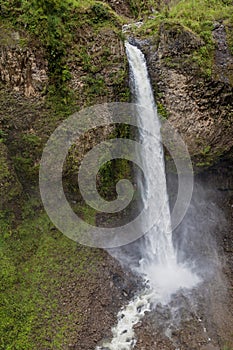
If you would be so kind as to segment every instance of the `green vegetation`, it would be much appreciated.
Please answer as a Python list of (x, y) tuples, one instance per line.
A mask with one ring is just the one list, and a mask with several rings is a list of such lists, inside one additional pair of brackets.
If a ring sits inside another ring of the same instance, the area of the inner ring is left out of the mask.
[(162, 119), (167, 119), (168, 117), (168, 113), (166, 109), (162, 103), (158, 102), (157, 103), (157, 109), (159, 114)]
[(130, 180), (132, 176), (132, 171), (130, 162), (124, 159), (117, 159), (115, 160), (109, 161), (103, 164), (99, 171), (100, 177), (99, 182), (100, 194), (107, 199), (112, 200), (114, 196), (115, 198), (116, 196), (116, 185), (119, 180), (127, 178)]
[(173, 1), (169, 2), (169, 6), (161, 6), (157, 8), (160, 10), (151, 15), (153, 18), (145, 16), (143, 25), (139, 28), (135, 29), (135, 33), (140, 36), (157, 35), (162, 24), (165, 23), (176, 26), (178, 24), (183, 26), (183, 30), (190, 30), (197, 35), (203, 40), (203, 44), (198, 50), (194, 50), (191, 59), (192, 59), (192, 63), (197, 64), (203, 74), (208, 77), (211, 76), (213, 63), (214, 47), (214, 43), (212, 37), (212, 30), (215, 21), (222, 21), (226, 25), (228, 41), (230, 49), (233, 51), (232, 31), (233, 25), (233, 6), (232, 1), (218, 0), (213, 0), (209, 1), (203, 0), (182, 0), (178, 1)]
[(212, 22), (216, 20), (221, 20), (229, 18), (231, 12), (230, 11), (232, 7), (232, 1), (216, 0), (212, 0), (208, 1), (204, 0), (194, 0), (196, 1), (190, 0), (186, 1), (182, 0), (176, 3), (175, 5), (171, 6), (168, 16), (170, 18), (177, 20), (182, 24), (188, 27), (196, 32), (203, 33), (203, 25), (205, 26), (208, 21)]
[(4, 132), (4, 131), (0, 129), (0, 142), (3, 142), (4, 141), (6, 136), (7, 136), (6, 132)]
[(136, 17), (140, 17), (147, 14), (150, 14), (153, 8), (154, 10), (158, 5), (159, 1), (149, 0), (142, 1), (140, 0), (129, 0), (130, 7), (133, 15)]
[[(178, 1), (170, 1), (169, 6), (165, 4), (164, 0), (161, 5), (157, 7), (157, 11), (154, 12), (154, 14), (150, 12), (150, 18), (144, 15), (146, 29), (160, 24), (162, 20), (166, 19), (181, 24), (197, 33), (205, 35), (204, 28), (211, 23), (218, 20), (232, 20), (232, 0), (209, 0), (211, 1), (203, 0), (180, 0)], [(140, 29), (144, 32), (144, 26)], [(209, 35), (208, 30), (207, 31), (207, 35)]]
[[(116, 198), (116, 183), (122, 179), (127, 179), (132, 180), (132, 175), (133, 177), (131, 163), (126, 159), (115, 159), (110, 161), (105, 162), (99, 170), (99, 182), (100, 194), (107, 199), (112, 200), (110, 199)], [(118, 138), (124, 138), (126, 139), (132, 137), (132, 130), (129, 125), (122, 124), (118, 124), (114, 131), (111, 133), (110, 137), (111, 139)]]
[(7, 149), (3, 142), (0, 142), (0, 199), (1, 197), (0, 206), (0, 210), (5, 202), (8, 202), (19, 195), (21, 191), (21, 186), (18, 180), (10, 162), (8, 158)]
[(46, 51), (48, 61), (50, 77), (50, 84), (54, 86), (59, 95), (63, 97), (65, 103), (67, 100), (68, 91), (65, 83), (70, 80), (70, 74), (65, 61), (65, 57), (67, 53), (67, 44), (71, 39), (71, 35), (68, 30), (72, 29), (71, 23), (67, 23), (70, 14), (69, 3), (62, 1), (55, 1), (37, 0), (31, 1), (23, 0), (20, 2), (14, 2), (7, 5), (3, 3), (3, 13), (6, 12), (6, 17), (13, 23), (16, 28), (26, 27), (28, 32), (40, 39), (40, 40)]
[(219, 147), (214, 149), (212, 149), (210, 145), (208, 145), (203, 147), (202, 151), (201, 151), (194, 157), (195, 159), (195, 165), (200, 168), (207, 168), (215, 164), (217, 160), (219, 160), (224, 153), (226, 153), (227, 150), (223, 147)]
[[(20, 30), (25, 30), (33, 37), (39, 40), (45, 50), (48, 62), (49, 76), (49, 85), (46, 92), (47, 98), (60, 100), (64, 104), (72, 104), (74, 99), (73, 92), (69, 85), (71, 74), (67, 58), (71, 56), (76, 41), (75, 37), (78, 30), (88, 25), (94, 36), (103, 28), (108, 28), (119, 32), (123, 21), (107, 4), (97, 1), (74, 1), (36, 0), (30, 1), (26, 0), (14, 1), (3, 1), (1, 5), (1, 23), (7, 23)], [(85, 70), (85, 59), (87, 72), (95, 73), (98, 68), (93, 65), (92, 58), (90, 52), (86, 52), (86, 45), (78, 45), (77, 50), (83, 58)], [(97, 81), (95, 88), (90, 86), (90, 92), (101, 94), (102, 85), (98, 85), (98, 79), (92, 78)], [(104, 52), (104, 47), (102, 59), (108, 61), (108, 54)], [(92, 85), (94, 85), (90, 78), (86, 83)], [(25, 40), (21, 38), (21, 42), (25, 45)]]
[(222, 350), (232, 350), (232, 346), (228, 345), (225, 345)]
[[(77, 331), (82, 321), (82, 314), (77, 305), (71, 314), (65, 314), (60, 305), (62, 303), (61, 292), (61, 287), (71, 283), (80, 278), (85, 279), (95, 272), (96, 265), (100, 262), (101, 258), (97, 250), (80, 247), (74, 242), (70, 240), (56, 230), (42, 209), (41, 204), (35, 197), (24, 203), (22, 210), (23, 222), (18, 224), (12, 212), (2, 212), (0, 219), (0, 297), (0, 350), (12, 350), (16, 349), (23, 350), (46, 348), (47, 349), (62, 349), (68, 343), (68, 336)], [(88, 218), (89, 214), (86, 209), (82, 214)]]
[[(49, 83), (42, 92), (43, 98), (26, 99), (13, 93), (0, 83), (1, 120), (0, 141), (1, 184), (4, 180), (4, 188), (1, 187), (1, 200), (4, 196), (4, 209), (0, 215), (0, 350), (62, 349), (68, 347), (69, 337), (74, 339), (82, 324), (84, 316), (77, 301), (71, 313), (63, 306), (62, 289), (67, 290), (72, 282), (81, 293), (84, 282), (91, 283), (102, 257), (101, 251), (80, 246), (57, 231), (46, 215), (37, 196), (31, 195), (37, 192), (39, 163), (45, 142), (59, 123), (72, 113), (86, 106), (107, 101), (128, 101), (129, 89), (125, 83), (128, 76), (126, 59), (122, 60), (121, 54), (113, 51), (108, 44), (113, 40), (122, 42), (121, 25), (125, 22), (108, 5), (99, 1), (12, 0), (1, 2), (1, 13), (0, 24), (4, 31), (4, 37), (0, 45), (12, 45), (11, 30), (18, 31), (20, 35), (19, 47), (24, 49), (31, 48), (35, 51), (40, 48), (48, 62)], [(96, 218), (96, 211), (89, 207), (76, 202), (71, 204), (75, 212), (87, 222), (94, 225)], [(82, 69), (80, 76), (82, 91), (73, 89), (71, 85), (71, 68), (74, 63)], [(115, 175), (119, 170), (121, 178), (130, 171), (129, 167), (122, 168), (119, 164), (113, 171)], [(15, 172), (23, 186), (24, 194), (20, 195), (21, 185), (11, 175)], [(110, 175), (106, 173), (103, 178), (105, 191)], [(8, 162), (5, 154), (8, 150), (12, 164)], [(69, 177), (67, 182), (74, 187), (73, 179)], [(17, 191), (12, 187), (12, 183), (18, 184)], [(77, 159), (73, 163), (71, 158), (71, 163), (75, 170)], [(101, 45), (106, 36), (106, 44)], [(79, 234), (83, 234), (82, 226)], [(97, 51), (95, 45), (98, 41)]]
[(201, 153), (202, 155), (206, 155), (210, 152), (211, 148), (209, 145), (205, 147)]
[(101, 3), (95, 3), (95, 4), (91, 6), (91, 9), (94, 14), (93, 21), (95, 23), (99, 23), (99, 21), (104, 21), (109, 19), (110, 18), (110, 14), (109, 11), (105, 5)]
[(225, 21), (226, 25), (226, 27), (227, 39), (230, 51), (233, 56), (233, 37), (232, 33), (233, 29), (233, 14), (231, 13), (228, 19), (228, 20)]
[[(123, 21), (108, 5), (99, 1), (73, 1), (35, 0), (31, 2), (27, 0), (17, 1), (13, 0), (9, 2), (5, 1), (1, 2), (1, 23), (5, 30), (7, 39), (5, 45), (11, 37), (10, 30), (20, 30), (20, 42), (29, 46), (42, 46), (48, 62), (49, 83), (43, 92), (45, 103), (37, 104), (31, 101), (29, 109), (26, 102), (22, 101), (20, 107), (14, 96), (8, 95), (2, 87), (0, 98), (7, 110), (10, 103), (13, 107), (8, 115), (3, 116), (4, 127), (0, 133), (0, 142), (5, 141), (9, 149), (17, 173), (20, 179), (26, 186), (37, 183), (39, 160), (46, 140), (58, 124), (68, 116), (81, 108), (98, 103), (109, 101), (129, 101), (129, 90), (126, 83), (128, 74), (126, 58), (121, 62), (122, 58), (113, 53), (108, 45), (112, 37), (116, 40), (122, 41), (121, 28)], [(75, 64), (82, 67), (80, 82), (83, 91), (74, 91), (70, 84), (71, 80), (70, 65)], [(26, 122), (22, 126), (17, 125), (17, 133), (11, 142), (7, 141), (12, 137), (12, 131), (8, 134), (5, 130), (14, 128), (12, 124), (19, 123), (20, 117)], [(95, 51), (96, 42), (102, 41), (109, 33), (109, 40)], [(24, 109), (25, 116), (18, 115), (18, 109)], [(18, 118), (12, 113), (15, 108)], [(29, 126), (36, 131), (27, 130)], [(83, 35), (87, 37), (88, 45)], [(26, 115), (31, 116), (27, 120)]]

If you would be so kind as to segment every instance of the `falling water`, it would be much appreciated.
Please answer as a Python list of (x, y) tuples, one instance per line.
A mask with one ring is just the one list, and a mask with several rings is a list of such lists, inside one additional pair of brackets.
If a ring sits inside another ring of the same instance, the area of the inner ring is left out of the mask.
[[(146, 149), (153, 150), (154, 160), (149, 159), (143, 159), (143, 167), (145, 174), (145, 181), (138, 179), (143, 205), (146, 206), (150, 196), (156, 198), (150, 211), (149, 221), (150, 219), (153, 227), (145, 236), (140, 248), (142, 257), (138, 264), (137, 271), (147, 282), (147, 286), (143, 292), (135, 298), (124, 308), (119, 312), (117, 325), (112, 329), (113, 339), (109, 342), (105, 343), (96, 349), (123, 350), (129, 350), (133, 348), (136, 343), (133, 327), (143, 316), (147, 310), (148, 312), (156, 303), (166, 304), (170, 301), (171, 295), (181, 289), (192, 288), (199, 282), (199, 278), (186, 266), (178, 263), (176, 253), (172, 242), (171, 223), (169, 204), (166, 183), (163, 148), (161, 143), (160, 128), (160, 124), (147, 70), (146, 61), (144, 56), (138, 48), (126, 42), (126, 51), (129, 63), (131, 84), (132, 90), (136, 104), (143, 107), (138, 109), (138, 114), (140, 130), (140, 141)], [(152, 137), (142, 130), (151, 130)], [(155, 216), (159, 218), (155, 224), (153, 221)]]
[[(161, 141), (160, 130), (160, 124), (147, 70), (145, 57), (137, 47), (126, 42), (126, 50), (131, 72), (131, 82), (134, 92), (135, 102), (140, 106), (146, 107), (146, 112), (142, 113), (140, 108), (139, 119), (139, 123), (142, 128), (140, 138), (143, 145), (149, 149), (153, 150), (156, 162), (151, 162), (151, 159), (144, 159), (144, 170), (146, 174), (146, 191), (143, 190), (145, 185), (141, 185), (142, 190), (141, 193), (143, 204), (146, 205), (149, 195), (156, 198), (151, 209), (152, 214), (155, 214), (158, 209), (162, 207), (158, 216), (159, 220), (155, 223), (150, 231), (145, 237), (144, 243), (141, 248), (143, 257), (140, 262), (139, 272), (147, 277), (151, 285), (160, 295), (161, 301), (166, 302), (170, 296), (178, 289), (183, 287), (190, 288), (197, 282), (197, 277), (189, 270), (183, 266), (178, 264), (175, 250), (173, 246), (172, 238), (171, 221), (166, 182), (163, 148)], [(149, 137), (142, 129), (146, 126), (150, 130), (153, 137)], [(153, 220), (155, 215), (152, 215), (151, 220)]]

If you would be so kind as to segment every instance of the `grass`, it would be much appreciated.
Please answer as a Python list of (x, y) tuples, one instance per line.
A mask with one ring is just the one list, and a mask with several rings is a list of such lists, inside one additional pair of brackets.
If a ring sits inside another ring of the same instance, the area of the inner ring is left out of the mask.
[(169, 8), (165, 7), (162, 8), (161, 11), (155, 13), (154, 18), (145, 19), (144, 24), (139, 30), (145, 33), (145, 29), (158, 29), (161, 22), (165, 20), (171, 22), (178, 23), (190, 29), (194, 32), (206, 38), (205, 36), (209, 37), (209, 31), (212, 27), (214, 21), (223, 20), (227, 21), (232, 18), (233, 5), (231, 1), (211, 0), (210, 1), (204, 0), (182, 0), (178, 1), (171, 1)]
[[(48, 63), (49, 73), (49, 86), (46, 92), (54, 95), (54, 91), (63, 104), (71, 104), (73, 97), (69, 84), (71, 77), (70, 69), (67, 63), (67, 59), (74, 44), (76, 32), (83, 26), (88, 27), (88, 30), (97, 34), (100, 29), (108, 26), (113, 30), (121, 30), (121, 26), (125, 22), (124, 18), (116, 14), (109, 5), (100, 1), (77, 1), (71, 0), (60, 1), (51, 0), (47, 1), (41, 0), (32, 0), (34, 1), (23, 0), (19, 3), (13, 0), (12, 2), (3, 1), (2, 10), (0, 18), (2, 23), (7, 23), (15, 29), (21, 31), (27, 31), (33, 39), (33, 36), (44, 49)], [(5, 36), (7, 41), (9, 36), (7, 30)]]
[(232, 346), (225, 345), (222, 350), (233, 350)]
[[(82, 321), (82, 313), (77, 305), (72, 315), (67, 315), (60, 306), (61, 300), (60, 294), (62, 287), (66, 288), (73, 280), (73, 276), (91, 279), (97, 264), (101, 259), (98, 250), (82, 247), (78, 247), (76, 243), (70, 240), (56, 230), (43, 210), (37, 198), (32, 198), (23, 204), (22, 213), (23, 221), (18, 224), (11, 212), (3, 212), (0, 218), (1, 227), (0, 240), (0, 350), (55, 349), (63, 349), (68, 340), (66, 335), (77, 332)], [(91, 216), (86, 208), (83, 212), (84, 218)]]
[(200, 69), (204, 76), (211, 77), (212, 71), (215, 45), (212, 36), (213, 25), (215, 21), (223, 21), (226, 27), (228, 43), (232, 53), (233, 51), (233, 42), (232, 38), (233, 22), (233, 6), (232, 1), (210, 0), (211, 1), (203, 0), (182, 0), (178, 1), (171, 1), (169, 7), (167, 6), (161, 7), (160, 11), (153, 14), (153, 18), (148, 18), (147, 15), (144, 19), (144, 24), (139, 28), (134, 29), (135, 34), (140, 37), (151, 36), (158, 37), (159, 30), (162, 23), (168, 23), (170, 26), (179, 24), (179, 25), (183, 26), (183, 30), (190, 30), (201, 38), (204, 44), (200, 49), (194, 51), (192, 54), (190, 63), (196, 64)]
[(7, 149), (3, 142), (0, 142), (0, 196), (1, 200), (0, 207), (1, 208), (3, 203), (11, 200), (19, 195), (21, 191), (21, 186), (17, 178), (15, 173), (14, 173), (12, 165), (9, 160), (8, 157)]
[(232, 1), (210, 0), (209, 1), (203, 0), (181, 0), (176, 4), (172, 6), (169, 12), (169, 18), (179, 20), (179, 22), (189, 27), (195, 31), (195, 32), (199, 31), (200, 33), (202, 30), (202, 26), (205, 22), (209, 21), (213, 22), (214, 20), (225, 19), (229, 18), (229, 12), (232, 7)]

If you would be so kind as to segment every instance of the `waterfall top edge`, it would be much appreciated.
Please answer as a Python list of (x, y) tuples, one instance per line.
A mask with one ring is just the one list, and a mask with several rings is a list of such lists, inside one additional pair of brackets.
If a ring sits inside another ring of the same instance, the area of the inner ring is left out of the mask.
[(140, 50), (142, 50), (142, 48), (140, 42), (140, 41), (133, 37), (128, 37), (126, 41), (125, 42), (131, 45), (136, 47)]

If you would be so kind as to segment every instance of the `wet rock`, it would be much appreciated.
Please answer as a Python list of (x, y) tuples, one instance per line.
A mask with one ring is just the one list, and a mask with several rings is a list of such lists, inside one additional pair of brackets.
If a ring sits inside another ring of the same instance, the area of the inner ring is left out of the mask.
[(199, 37), (189, 30), (183, 28), (181, 24), (171, 25), (167, 23), (163, 23), (160, 28), (160, 43), (158, 49), (158, 57), (161, 59), (168, 56), (170, 57), (175, 56), (181, 56), (188, 53), (191, 51), (200, 47), (203, 45), (203, 41)]
[[(220, 23), (215, 23), (215, 26), (213, 32), (213, 37), (215, 41), (216, 45), (215, 58), (214, 72), (216, 79), (218, 79), (223, 82), (229, 84), (232, 82), (233, 66), (233, 58), (227, 43), (227, 37), (226, 30), (224, 25)], [(231, 97), (229, 98), (232, 98), (232, 94)]]

